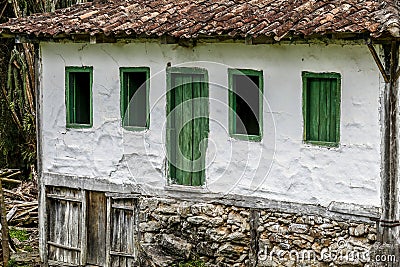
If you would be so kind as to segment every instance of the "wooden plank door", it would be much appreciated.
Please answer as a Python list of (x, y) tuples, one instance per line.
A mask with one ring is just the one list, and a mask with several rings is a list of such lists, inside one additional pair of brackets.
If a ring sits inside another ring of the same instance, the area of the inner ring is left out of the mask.
[(168, 112), (167, 123), (169, 126), (167, 149), (169, 149), (169, 175), (172, 180), (178, 184), (198, 186), (204, 184), (205, 176), (205, 158), (209, 128), (208, 123), (208, 90), (204, 74), (184, 73), (172, 73), (170, 83), (171, 89), (168, 94)]
[(109, 196), (107, 199), (107, 208), (108, 212), (107, 223), (107, 238), (106, 242), (107, 250), (107, 266), (114, 267), (130, 267), (137, 266), (137, 255), (138, 251), (136, 246), (138, 242), (138, 222), (137, 199), (128, 196), (116, 197)]
[(106, 254), (106, 198), (104, 192), (88, 191), (87, 194), (87, 259), (87, 263), (92, 265), (101, 266), (105, 266)]
[(84, 260), (84, 237), (82, 233), (83, 226), (84, 210), (83, 208), (85, 200), (83, 198), (83, 192), (79, 190), (66, 188), (54, 188), (50, 187), (47, 191), (46, 198), (47, 198), (48, 228), (47, 247), (48, 245), (48, 257), (50, 265), (75, 266), (81, 265)]

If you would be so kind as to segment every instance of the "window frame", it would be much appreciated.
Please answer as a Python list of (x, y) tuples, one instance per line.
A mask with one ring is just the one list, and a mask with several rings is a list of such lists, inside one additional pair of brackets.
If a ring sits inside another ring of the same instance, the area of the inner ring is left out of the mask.
[[(65, 69), (65, 96), (66, 118), (66, 128), (89, 128), (93, 127), (93, 97), (92, 93), (93, 85), (93, 67), (91, 66), (66, 66)], [(88, 124), (72, 123), (71, 121), (70, 106), (71, 105), (70, 100), (70, 93), (71, 89), (69, 85), (70, 77), (70, 73), (76, 73), (78, 72), (82, 72), (89, 73), (90, 78), (89, 87), (89, 98), (90, 96), (89, 105), (89, 115), (90, 123)]]
[[(263, 134), (263, 101), (264, 89), (263, 74), (263, 70), (245, 69), (236, 69), (228, 68), (228, 83), (229, 89), (228, 93), (229, 113), (229, 133), (230, 137), (241, 140), (259, 142), (262, 140)], [(259, 80), (259, 129), (259, 135), (248, 135), (235, 133), (236, 131), (236, 116), (235, 118), (236, 108), (234, 87), (233, 80), (234, 82), (233, 75), (253, 76), (257, 76)]]
[[(119, 68), (120, 76), (120, 108), (121, 124), (124, 129), (130, 131), (144, 131), (149, 129), (150, 125), (149, 99), (150, 87), (150, 68), (148, 67), (121, 67)], [(146, 125), (145, 127), (141, 126), (137, 126), (127, 125), (124, 124), (124, 114), (127, 107), (124, 106), (125, 101), (127, 96), (126, 92), (126, 88), (124, 88), (124, 73), (136, 73), (139, 72), (145, 72), (146, 74)]]
[[(315, 72), (303, 71), (302, 74), (302, 98), (303, 120), (303, 142), (307, 144), (329, 147), (338, 147), (340, 143), (340, 133), (341, 103), (341, 74), (336, 72), (323, 72), (319, 73)], [(322, 78), (336, 79), (336, 104), (335, 106), (336, 118), (335, 122), (336, 126), (336, 133), (334, 142), (327, 141), (323, 141), (307, 140), (307, 130), (308, 132), (307, 123), (308, 101), (307, 96), (308, 86), (307, 86), (309, 78)]]

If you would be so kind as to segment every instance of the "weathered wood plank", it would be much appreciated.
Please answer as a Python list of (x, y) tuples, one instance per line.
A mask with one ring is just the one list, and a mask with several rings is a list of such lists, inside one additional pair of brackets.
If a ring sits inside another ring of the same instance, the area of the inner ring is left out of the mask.
[(182, 170), (183, 161), (182, 156), (182, 149), (180, 139), (180, 133), (183, 127), (183, 116), (182, 118), (183, 106), (182, 104), (183, 100), (183, 77), (179, 75), (174, 75), (175, 83), (174, 94), (175, 92), (174, 99), (175, 104), (173, 107), (173, 112), (175, 119), (175, 128), (174, 126), (175, 134), (175, 152), (173, 160), (175, 161), (171, 162), (174, 164), (175, 174), (176, 182), (179, 184), (183, 184), (183, 179), (184, 173)]
[[(81, 237), (80, 230), (81, 226), (80, 225), (80, 221), (81, 207), (80, 203), (72, 202), (70, 204), (72, 209), (71, 212), (71, 224), (69, 225), (70, 231), (69, 231), (71, 239), (70, 242), (70, 246), (75, 247), (80, 247), (80, 235)], [(78, 252), (74, 252), (73, 255), (73, 261), (76, 265), (80, 263), (80, 251)]]
[(320, 84), (319, 80), (315, 79), (310, 79), (309, 90), (309, 98), (308, 96), (309, 104), (309, 121), (308, 119), (309, 125), (309, 130), (310, 128), (309, 135), (310, 135), (308, 140), (319, 140), (319, 90)]
[(85, 265), (87, 261), (87, 207), (86, 194), (86, 190), (80, 190), (80, 197), (82, 200), (81, 221), (80, 219), (81, 231), (81, 246), (80, 263), (81, 265)]
[[(121, 213), (124, 211), (120, 210), (113, 210), (113, 222), (114, 220), (113, 227), (113, 240), (111, 246), (112, 251), (120, 251), (121, 247), (121, 234), (119, 226), (121, 223)], [(120, 266), (119, 257), (112, 257), (112, 266)]]
[(203, 75), (193, 75), (193, 114), (194, 118), (193, 125), (193, 139), (193, 156), (192, 158), (193, 162), (192, 185), (197, 186), (204, 184), (205, 174), (205, 155), (207, 146), (206, 139), (208, 135), (208, 95), (207, 93)]
[(193, 95), (193, 91), (192, 76), (187, 74), (182, 76), (183, 81), (182, 90), (182, 114), (181, 112), (182, 120), (182, 124), (181, 130), (179, 134), (179, 147), (181, 151), (182, 155), (182, 184), (187, 185), (192, 185), (192, 179), (193, 149), (193, 100), (192, 102)]
[(111, 216), (112, 210), (111, 205), (112, 207), (111, 201), (111, 197), (107, 197), (107, 193), (106, 195), (107, 200), (106, 217), (106, 255), (105, 266), (110, 266), (110, 261), (111, 261), (110, 257), (111, 245)]
[(69, 266), (73, 267), (72, 266), (76, 267), (78, 265), (74, 264), (70, 264), (65, 262), (58, 262), (53, 260), (49, 260), (49, 262), (48, 260), (49, 266), (59, 266), (66, 267), (64, 266)]
[(175, 115), (173, 111), (175, 104), (175, 91), (176, 91), (174, 82), (175, 82), (172, 78), (173, 76), (167, 71), (167, 83), (171, 83), (171, 88), (167, 88), (167, 122), (166, 143), (168, 144), (167, 148), (168, 166), (168, 173), (170, 178), (176, 182), (175, 178), (176, 176), (176, 171), (173, 165), (175, 160), (176, 149), (176, 145), (175, 120)]
[[(65, 238), (66, 240), (65, 233), (65, 227), (66, 221), (65, 217), (66, 213), (66, 203), (65, 201), (61, 201), (60, 204), (58, 211), (59, 215), (59, 220), (56, 224), (57, 232), (56, 231), (57, 235), (56, 242), (59, 244), (65, 245)], [(62, 262), (65, 262), (64, 257), (65, 259), (64, 250), (60, 249), (59, 249), (58, 250), (58, 260)]]
[(78, 247), (73, 247), (69, 246), (56, 243), (57, 242), (48, 241), (47, 244), (50, 244), (48, 245), (53, 246), (57, 248), (61, 248), (67, 250), (78, 251), (82, 250)]
[(59, 200), (63, 200), (73, 202), (82, 202), (82, 199), (66, 196), (52, 194), (48, 194), (47, 197), (48, 198), (56, 199)]
[(336, 120), (338, 115), (336, 111), (336, 101), (338, 101), (337, 98), (337, 80), (334, 80), (330, 85), (331, 90), (330, 94), (331, 94), (330, 104), (331, 108), (330, 119), (330, 129), (329, 129), (331, 137), (330, 141), (335, 142), (339, 140), (336, 140), (336, 138), (337, 132), (336, 134), (337, 129)]
[[(127, 247), (127, 242), (129, 229), (126, 228), (128, 228), (126, 214), (127, 213), (125, 210), (121, 210), (120, 217), (121, 215), (120, 226), (119, 224), (119, 229), (121, 233), (121, 239), (120, 250), (118, 251), (125, 251), (125, 250)], [(120, 265), (121, 267), (125, 267), (126, 265), (126, 258), (124, 257), (120, 257)]]
[(200, 115), (201, 113), (202, 119), (202, 125), (201, 129), (202, 135), (202, 144), (201, 148), (202, 158), (201, 165), (202, 163), (201, 178), (201, 185), (205, 185), (205, 169), (206, 155), (206, 151), (208, 146), (209, 124), (209, 96), (208, 81), (206, 80), (206, 76), (202, 75), (200, 79), (201, 85), (201, 98), (202, 96)]
[(326, 101), (327, 109), (326, 107), (327, 113), (327, 118), (325, 126), (325, 130), (327, 134), (327, 141), (332, 142), (334, 142), (336, 137), (332, 136), (331, 127), (332, 122), (335, 123), (332, 120), (332, 109), (335, 109), (335, 106), (331, 106), (331, 101), (332, 87), (333, 79), (330, 79), (330, 81), (327, 85), (326, 90), (327, 88), (326, 97)]
[[(135, 236), (136, 232), (135, 225), (135, 211), (130, 211), (128, 212), (127, 213), (128, 219), (127, 223), (128, 233), (128, 242), (126, 252), (133, 254), (135, 254)], [(134, 200), (132, 199), (130, 200), (129, 201), (129, 205), (134, 206)]]
[(136, 209), (133, 207), (120, 205), (118, 204), (113, 204), (112, 207), (114, 209), (118, 209), (130, 211), (134, 211)]
[[(54, 227), (53, 229), (54, 233), (54, 240), (56, 243), (60, 243), (60, 227), (58, 227), (58, 225), (60, 222), (61, 221), (59, 217), (60, 217), (60, 211), (61, 207), (60, 202), (56, 202), (55, 204), (55, 208)], [(54, 248), (54, 260), (60, 260), (60, 253), (58, 248)]]
[(124, 252), (120, 252), (112, 251), (109, 253), (114, 256), (128, 257), (132, 258), (136, 258), (136, 255)]
[(193, 126), (192, 133), (192, 140), (193, 144), (192, 149), (192, 178), (191, 185), (197, 186), (201, 185), (202, 175), (202, 154), (203, 152), (201, 146), (201, 142), (203, 138), (204, 133), (203, 132), (203, 122), (204, 118), (202, 118), (202, 105), (206, 103), (201, 102), (202, 89), (199, 75), (193, 75), (193, 82), (192, 86), (193, 98), (192, 103), (193, 101), (193, 117), (192, 128)]
[(106, 192), (105, 195), (107, 197), (111, 197), (113, 199), (126, 199), (137, 198), (141, 196), (141, 194), (137, 193), (133, 193), (129, 194), (125, 193), (120, 193)]
[[(55, 231), (56, 214), (56, 210), (55, 203), (52, 201), (47, 199), (47, 203), (48, 211), (47, 210), (48, 215), (46, 219), (48, 223), (47, 236), (48, 234), (47, 239), (50, 240), (55, 240)], [(54, 249), (50, 249), (48, 248), (48, 258), (52, 259), (55, 257), (55, 253)], [(48, 247), (48, 246), (46, 242), (46, 247)]]
[(99, 192), (91, 191), (87, 195), (87, 215), (90, 220), (87, 229), (88, 229), (87, 238), (88, 242), (87, 263), (100, 266), (105, 266), (106, 245), (106, 198), (104, 194)]
[(325, 126), (327, 122), (328, 113), (327, 112), (327, 101), (326, 103), (327, 88), (329, 85), (329, 80), (327, 79), (320, 79), (320, 85), (319, 90), (320, 94), (319, 95), (319, 105), (320, 113), (319, 111), (318, 134), (319, 138), (318, 141), (328, 141), (327, 136), (326, 128)]
[[(70, 218), (70, 212), (71, 206), (70, 208), (70, 203), (69, 201), (65, 203), (65, 218), (63, 226), (62, 224), (63, 231), (62, 235), (64, 236), (64, 241), (62, 244), (66, 245), (67, 247), (70, 243), (70, 236), (69, 227), (71, 223)], [(64, 262), (67, 262), (72, 263), (72, 256), (68, 250), (63, 250), (64, 258)]]
[(111, 267), (120, 267), (119, 257), (113, 256), (111, 256)]

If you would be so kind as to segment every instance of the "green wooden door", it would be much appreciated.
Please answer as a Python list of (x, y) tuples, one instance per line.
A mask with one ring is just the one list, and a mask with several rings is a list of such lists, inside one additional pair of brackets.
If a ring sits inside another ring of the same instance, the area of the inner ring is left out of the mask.
[(168, 130), (167, 148), (169, 151), (169, 176), (177, 184), (198, 186), (204, 184), (205, 176), (205, 158), (209, 128), (208, 113), (208, 89), (205, 75), (196, 73), (170, 73), (170, 89), (168, 93), (168, 114), (167, 118)]

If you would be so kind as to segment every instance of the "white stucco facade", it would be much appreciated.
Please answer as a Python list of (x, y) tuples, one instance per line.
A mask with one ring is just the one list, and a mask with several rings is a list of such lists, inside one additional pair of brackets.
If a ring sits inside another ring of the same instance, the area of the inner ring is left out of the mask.
[[(209, 78), (210, 131), (206, 160), (206, 185), (202, 188), (206, 192), (217, 192), (266, 198), (327, 206), (333, 201), (380, 207), (380, 155), (381, 137), (379, 100), (382, 86), (377, 68), (366, 45), (311, 44), (251, 45), (230, 43), (199, 44), (193, 48), (186, 48), (178, 45), (153, 43), (103, 44), (41, 43), (41, 133), (43, 173), (83, 177), (106, 180), (118, 184), (139, 184), (148, 189), (162, 190), (169, 184), (166, 175), (165, 136), (166, 108), (166, 69), (168, 62), (174, 67), (199, 67), (207, 70)], [(301, 71), (320, 72), (335, 72), (341, 74), (340, 146), (336, 148), (321, 147), (303, 143), (302, 84)], [(263, 119), (263, 137), (261, 142), (251, 142), (230, 138), (228, 131), (228, 68), (263, 70), (264, 90)], [(148, 130), (136, 132), (121, 128), (119, 67), (150, 67), (150, 126)], [(65, 89), (65, 66), (93, 66), (93, 127), (86, 129), (66, 129)]]

